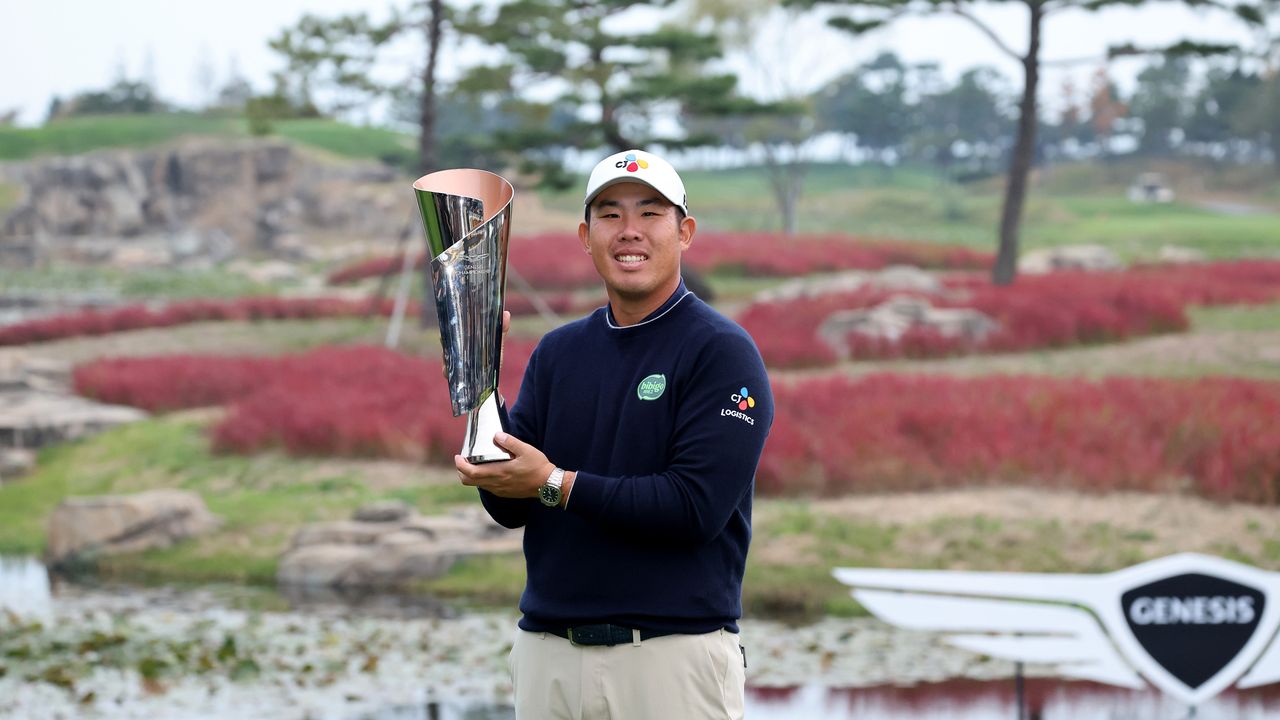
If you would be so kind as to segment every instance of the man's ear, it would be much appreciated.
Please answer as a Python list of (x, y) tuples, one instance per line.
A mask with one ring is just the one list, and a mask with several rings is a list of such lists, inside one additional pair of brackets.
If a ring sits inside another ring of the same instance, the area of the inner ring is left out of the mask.
[(686, 216), (680, 220), (679, 232), (680, 238), (681, 251), (688, 250), (692, 243), (696, 230), (696, 220), (691, 216)]
[(578, 236), (583, 249), (588, 254), (590, 254), (589, 235), (589, 225), (584, 221), (580, 223), (578, 230)]

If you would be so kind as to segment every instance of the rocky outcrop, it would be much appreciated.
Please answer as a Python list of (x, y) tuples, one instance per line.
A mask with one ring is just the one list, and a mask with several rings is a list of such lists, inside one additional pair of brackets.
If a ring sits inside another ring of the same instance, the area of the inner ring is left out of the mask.
[(48, 257), (138, 265), (173, 264), (199, 259), (220, 261), (242, 250), (277, 251), (306, 249), (297, 239), (310, 228), (343, 229), (359, 235), (394, 237), (406, 220), (407, 212), (394, 212), (394, 199), (376, 184), (396, 180), (397, 172), (381, 165), (316, 161), (289, 144), (276, 141), (212, 142), (187, 142), (157, 150), (111, 151), (33, 161), (7, 169), (9, 179), (25, 186), (24, 198), (0, 223), (0, 261), (33, 261)]
[(34, 467), (36, 462), (35, 453), (31, 450), (19, 448), (8, 448), (0, 447), (0, 484), (20, 477), (31, 471)]
[(384, 588), (400, 586), (417, 579), (436, 577), (447, 571), (457, 559), (471, 555), (520, 551), (522, 533), (498, 526), (479, 507), (440, 516), (422, 516), (401, 503), (382, 503), (357, 510), (352, 520), (309, 525), (296, 532), (278, 567), (277, 580), (282, 585), (346, 588)]
[(851, 356), (850, 342), (852, 335), (895, 342), (912, 330), (927, 330), (947, 338), (960, 338), (970, 342), (979, 342), (999, 327), (995, 321), (979, 311), (969, 308), (935, 308), (924, 298), (909, 296), (896, 296), (875, 307), (864, 309), (840, 311), (832, 314), (820, 326), (818, 332), (820, 338), (843, 360)]
[(220, 523), (207, 509), (202, 499), (194, 493), (176, 490), (154, 490), (132, 495), (70, 498), (62, 502), (49, 518), (46, 548), (46, 561), (53, 566), (72, 564), (99, 556), (167, 547), (181, 540), (215, 529)]
[(1064, 270), (1099, 271), (1119, 270), (1124, 268), (1124, 264), (1114, 252), (1104, 246), (1098, 245), (1069, 245), (1035, 250), (1024, 253), (1019, 259), (1018, 266), (1019, 271), (1028, 274), (1041, 274)]
[(937, 275), (913, 266), (895, 265), (879, 271), (850, 271), (795, 279), (758, 293), (754, 299), (759, 302), (774, 302), (817, 297), (829, 294), (854, 291), (864, 288), (921, 292), (934, 294), (942, 291), (943, 287)]
[(68, 387), (69, 368), (63, 363), (9, 352), (0, 357), (0, 448), (36, 448), (86, 437), (118, 425), (145, 419), (148, 414), (135, 408), (103, 404), (71, 394)]

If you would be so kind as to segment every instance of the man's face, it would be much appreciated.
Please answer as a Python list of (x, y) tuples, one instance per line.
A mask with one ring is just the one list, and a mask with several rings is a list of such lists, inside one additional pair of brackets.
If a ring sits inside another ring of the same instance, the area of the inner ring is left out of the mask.
[(604, 282), (612, 300), (643, 304), (656, 300), (659, 304), (674, 291), (679, 282), (681, 253), (691, 245), (696, 225), (692, 217), (681, 217), (677, 208), (655, 190), (641, 183), (624, 182), (606, 188), (594, 199), (589, 211), (590, 223), (581, 223), (579, 237)]

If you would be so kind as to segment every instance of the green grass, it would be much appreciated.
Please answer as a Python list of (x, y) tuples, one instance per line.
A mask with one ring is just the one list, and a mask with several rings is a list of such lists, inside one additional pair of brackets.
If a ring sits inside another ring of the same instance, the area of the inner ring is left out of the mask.
[(365, 159), (376, 159), (401, 168), (411, 167), (416, 158), (417, 150), (415, 136), (381, 128), (353, 126), (329, 120), (317, 119), (279, 121), (273, 124), (273, 134), (304, 145), (321, 149), (346, 158)]
[[(163, 144), (185, 137), (250, 138), (246, 120), (238, 117), (210, 116), (188, 113), (162, 114), (81, 116), (55, 121), (36, 128), (0, 127), (0, 160), (23, 160), (46, 155), (72, 155), (110, 148), (140, 148)], [(295, 119), (274, 122), (271, 134), (302, 145), (320, 149), (342, 157), (382, 161), (407, 168), (417, 154), (415, 136), (387, 129), (354, 126), (325, 119)]]
[(1280, 331), (1280, 303), (1273, 304), (1224, 306), (1216, 307), (1192, 307), (1189, 312), (1193, 329), (1198, 330), (1229, 331)]
[(270, 295), (278, 293), (278, 287), (256, 283), (243, 275), (218, 269), (194, 270), (155, 268), (128, 270), (106, 267), (56, 266), (47, 268), (31, 269), (0, 268), (0, 287), (10, 290), (26, 290), (73, 293), (98, 292), (139, 299), (230, 298), (254, 295)]
[(232, 118), (204, 116), (186, 113), (165, 114), (84, 116), (55, 121), (38, 128), (0, 127), (0, 160), (21, 160), (43, 155), (72, 155), (107, 148), (145, 147), (165, 143), (184, 136), (199, 135), (227, 136), (246, 135), (244, 120)]
[(443, 481), (450, 473), (424, 468), (421, 483), (371, 490), (352, 466), (291, 458), (274, 452), (248, 457), (211, 454), (202, 422), (178, 417), (162, 417), (114, 429), (85, 441), (42, 450), (37, 469), (29, 476), (0, 487), (0, 553), (40, 554), (43, 550), (46, 519), (65, 497), (138, 492), (158, 488), (177, 488), (197, 492), (224, 524), (214, 533), (168, 549), (104, 560), (101, 569), (109, 575), (185, 581), (226, 580), (272, 582), (277, 558), (294, 530), (305, 523), (346, 518), (356, 507), (375, 500), (402, 499), (428, 515), (474, 500), (474, 490)]

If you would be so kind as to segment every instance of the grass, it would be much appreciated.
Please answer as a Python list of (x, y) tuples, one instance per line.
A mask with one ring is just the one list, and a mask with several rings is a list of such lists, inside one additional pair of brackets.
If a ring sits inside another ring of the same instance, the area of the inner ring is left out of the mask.
[(240, 274), (218, 269), (188, 270), (164, 268), (152, 268), (128, 270), (108, 267), (57, 266), (48, 268), (28, 269), (0, 268), (0, 287), (15, 291), (25, 290), (52, 293), (95, 293), (132, 299), (230, 298), (246, 296), (275, 294), (279, 288), (257, 283)]
[(429, 515), (475, 499), (473, 490), (455, 485), (449, 472), (425, 468), (404, 484), (375, 488), (364, 482), (359, 463), (298, 460), (274, 452), (250, 457), (211, 454), (204, 432), (204, 421), (178, 416), (157, 418), (114, 429), (86, 441), (44, 449), (34, 474), (0, 488), (0, 553), (40, 554), (43, 550), (46, 518), (64, 497), (129, 493), (158, 488), (174, 488), (194, 491), (204, 498), (211, 512), (225, 519), (221, 528), (207, 537), (164, 550), (114, 558), (104, 563), (103, 570), (110, 575), (190, 581), (209, 580), (274, 581), (275, 557), (283, 550), (292, 531), (304, 523), (345, 518), (358, 506), (377, 500), (400, 499)]
[(1233, 331), (1280, 331), (1280, 303), (1274, 304), (1209, 307), (1193, 307), (1189, 313), (1193, 329), (1198, 330)]
[(234, 136), (248, 134), (244, 121), (237, 118), (203, 116), (189, 113), (168, 114), (83, 116), (56, 121), (37, 128), (0, 127), (0, 160), (23, 160), (42, 155), (72, 155), (107, 148), (127, 148), (152, 146), (169, 142), (184, 136)]

